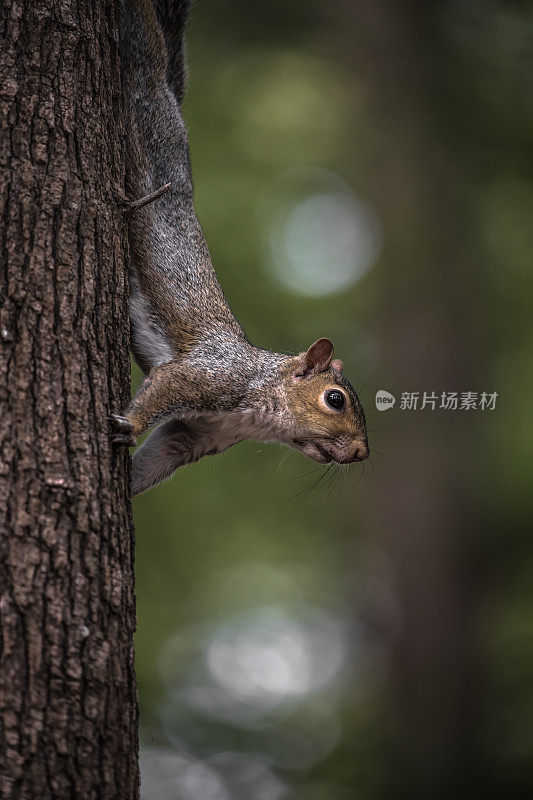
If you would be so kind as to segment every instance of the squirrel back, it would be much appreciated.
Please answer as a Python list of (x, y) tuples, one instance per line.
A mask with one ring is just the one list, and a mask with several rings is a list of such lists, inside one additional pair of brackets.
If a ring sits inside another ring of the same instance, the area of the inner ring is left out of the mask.
[(132, 328), (133, 352), (144, 371), (173, 355), (183, 354), (217, 333), (245, 341), (246, 337), (231, 311), (214, 270), (202, 230), (194, 210), (192, 180), (187, 133), (181, 112), (185, 78), (185, 62), (183, 50), (183, 32), (190, 4), (189, 0), (173, 3), (169, 0), (159, 0), (154, 6), (150, 0), (125, 1), (123, 5), (124, 35), (125, 90), (130, 117), (129, 166), (126, 189), (131, 196), (146, 196), (169, 182), (171, 189), (158, 200), (131, 215), (129, 227), (133, 266), (131, 278)]

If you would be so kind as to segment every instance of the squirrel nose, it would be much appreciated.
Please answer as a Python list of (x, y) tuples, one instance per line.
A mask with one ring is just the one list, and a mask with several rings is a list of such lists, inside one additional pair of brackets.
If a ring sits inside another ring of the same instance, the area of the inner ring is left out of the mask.
[(361, 462), (367, 459), (369, 454), (369, 449), (367, 444), (362, 443), (357, 445), (354, 451), (351, 461), (356, 462)]

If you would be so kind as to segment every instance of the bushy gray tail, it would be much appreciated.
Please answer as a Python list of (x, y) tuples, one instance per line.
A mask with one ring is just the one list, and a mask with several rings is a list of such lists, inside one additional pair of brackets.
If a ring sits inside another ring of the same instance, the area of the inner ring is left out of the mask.
[(191, 5), (191, 0), (155, 0), (155, 10), (165, 39), (167, 52), (167, 82), (172, 89), (180, 105), (184, 96), (187, 71), (185, 57), (185, 45), (184, 38), (186, 24)]
[[(172, 59), (183, 60), (182, 39), (188, 1), (174, 4), (167, 0), (158, 0), (161, 21), (156, 13), (156, 7), (152, 0), (122, 0), (121, 7), (124, 94), (126, 110), (130, 126), (130, 170), (137, 173), (132, 181), (132, 197), (141, 196), (156, 190), (169, 182), (173, 183), (171, 193), (157, 201), (159, 211), (177, 203), (187, 208), (188, 216), (192, 214), (192, 183), (190, 174), (188, 146), (186, 132), (173, 86), (182, 92), (184, 78), (183, 67), (170, 86), (167, 77), (171, 63), (163, 27), (169, 32), (169, 41), (173, 54)], [(173, 207), (172, 218), (167, 220), (170, 225), (179, 221)], [(140, 220), (147, 215), (138, 214), (135, 218)]]

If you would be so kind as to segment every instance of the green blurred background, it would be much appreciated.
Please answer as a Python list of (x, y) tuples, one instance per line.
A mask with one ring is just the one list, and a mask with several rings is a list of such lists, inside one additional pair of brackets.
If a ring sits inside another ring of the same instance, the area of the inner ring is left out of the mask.
[[(136, 647), (141, 710), (142, 800), (349, 800), (353, 798), (530, 797), (533, 787), (533, 551), (531, 544), (532, 397), (533, 109), (533, 4), (527, 2), (348, 0), (325, 3), (198, 0), (190, 19), (188, 41), (190, 76), (185, 115), (189, 129), (197, 208), (224, 291), (253, 343), (276, 350), (296, 353), (321, 336), (331, 337), (367, 412), (372, 463), (327, 473), (299, 454), (249, 442), (190, 467), (136, 500), (138, 629)], [(401, 392), (498, 392), (495, 410), (400, 410)], [(396, 407), (379, 413), (373, 399), (380, 388), (396, 394)]]

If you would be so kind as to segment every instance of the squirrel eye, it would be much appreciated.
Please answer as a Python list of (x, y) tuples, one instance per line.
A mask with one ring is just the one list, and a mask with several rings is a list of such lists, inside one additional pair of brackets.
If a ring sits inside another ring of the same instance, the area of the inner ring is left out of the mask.
[(339, 410), (343, 408), (345, 403), (345, 399), (344, 394), (336, 390), (332, 390), (325, 393), (325, 399), (327, 404), (334, 409)]

